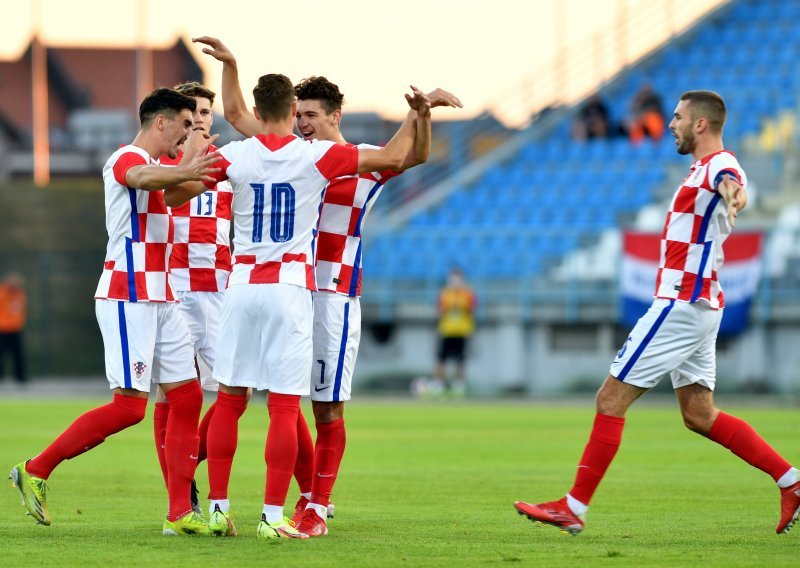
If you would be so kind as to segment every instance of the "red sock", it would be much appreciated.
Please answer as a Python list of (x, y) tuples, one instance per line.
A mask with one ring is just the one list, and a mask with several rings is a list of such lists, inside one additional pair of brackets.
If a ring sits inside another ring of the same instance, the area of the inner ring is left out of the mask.
[(588, 505), (599, 484), (616, 454), (621, 442), (622, 434), (625, 421), (624, 417), (615, 417), (598, 413), (596, 415), (592, 431), (578, 468), (573, 488), (568, 492), (571, 496), (584, 504)]
[(299, 487), (300, 493), (310, 493), (312, 490), (312, 485), (314, 462), (314, 442), (307, 424), (301, 409), (298, 413), (297, 429), (298, 441), (298, 452), (297, 459), (295, 463), (294, 476), (297, 481)]
[(283, 506), (288, 492), (297, 458), (298, 450), (297, 426), (300, 409), (300, 396), (270, 392), (268, 396), (268, 407), (270, 420), (265, 451), (265, 458), (267, 469), (264, 504), (269, 505)]
[(238, 441), (238, 422), (247, 407), (247, 395), (231, 395), (219, 390), (217, 400), (213, 406), (215, 409), (209, 425), (207, 442), (208, 462), (209, 491), (208, 498), (222, 500), (228, 498), (228, 487), (232, 464)]
[(776, 481), (792, 467), (783, 457), (779, 454), (746, 422), (736, 417), (720, 412), (707, 436), (711, 440), (725, 447), (744, 461), (768, 474)]
[(168, 470), (169, 520), (174, 521), (192, 510), (190, 499), (191, 482), (196, 469), (199, 440), (197, 433), (199, 418), (203, 401), (202, 391), (197, 381), (193, 381), (166, 392), (170, 407), (165, 439), (165, 454)]
[(332, 422), (324, 423), (316, 422), (317, 436), (315, 451), (315, 474), (313, 478), (313, 485), (311, 503), (328, 506), (345, 449), (346, 441), (346, 436), (344, 419), (341, 418)]
[(169, 413), (169, 406), (168, 402), (156, 402), (153, 416), (155, 445), (159, 462), (166, 486), (168, 482), (168, 475), (166, 459), (164, 450), (165, 446), (166, 429)]
[(209, 426), (216, 408), (216, 401), (207, 410), (200, 423), (198, 430), (198, 435), (200, 439), (200, 442), (198, 454), (198, 463), (199, 463), (207, 459), (207, 439)]
[(145, 415), (147, 399), (130, 396), (115, 394), (111, 403), (88, 411), (79, 417), (53, 442), (42, 452), (26, 464), (26, 471), (33, 476), (48, 479), (52, 471), (64, 460), (73, 458), (95, 447), (104, 441), (107, 437), (141, 421)]

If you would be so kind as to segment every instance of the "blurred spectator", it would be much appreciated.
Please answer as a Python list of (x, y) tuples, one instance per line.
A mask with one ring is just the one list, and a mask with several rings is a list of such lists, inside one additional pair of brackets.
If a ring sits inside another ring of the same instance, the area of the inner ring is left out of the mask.
[(584, 140), (610, 137), (611, 134), (609, 126), (609, 113), (606, 105), (598, 94), (593, 94), (585, 103), (578, 113), (573, 124), (573, 138), (577, 140)]
[(665, 123), (660, 96), (654, 91), (649, 83), (644, 83), (633, 99), (630, 108), (630, 116), (627, 127), (629, 137), (632, 143), (639, 144), (646, 136), (658, 142), (663, 136), (665, 129)]
[(0, 377), (4, 376), (4, 372), (6, 353), (11, 355), (16, 380), (21, 384), (25, 383), (27, 379), (23, 346), (23, 331), (26, 321), (26, 294), (24, 288), (24, 281), (21, 275), (11, 272), (0, 284)]
[(465, 391), (464, 376), (464, 366), (466, 354), (467, 340), (474, 330), (475, 326), (473, 314), (476, 306), (476, 297), (466, 281), (463, 272), (458, 268), (453, 268), (450, 273), (445, 287), (441, 290), (438, 303), (440, 317), (438, 326), (439, 340), (438, 360), (435, 379), (438, 384), (443, 386), (445, 382), (445, 367), (448, 360), (455, 361), (455, 379), (448, 385), (454, 394), (462, 397)]

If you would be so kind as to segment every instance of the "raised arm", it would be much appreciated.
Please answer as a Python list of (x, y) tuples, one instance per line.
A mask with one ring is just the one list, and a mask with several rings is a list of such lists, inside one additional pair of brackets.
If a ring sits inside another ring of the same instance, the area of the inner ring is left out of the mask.
[[(415, 152), (416, 144), (417, 121), (411, 120), (411, 112), (407, 117), (396, 134), (384, 148), (376, 150), (359, 150), (358, 167), (358, 173), (388, 170), (400, 170), (406, 162), (409, 153)], [(405, 95), (409, 105), (416, 114), (428, 115), (428, 122), (430, 118), (430, 102), (426, 95), (411, 85), (412, 95)], [(429, 133), (427, 143), (429, 146)]]
[(261, 124), (247, 107), (240, 87), (237, 63), (232, 53), (219, 39), (208, 36), (203, 36), (191, 39), (195, 43), (199, 43), (209, 46), (202, 49), (203, 53), (210, 55), (219, 61), (223, 63), (221, 94), (225, 119), (238, 131), (245, 136), (253, 136), (261, 132)]

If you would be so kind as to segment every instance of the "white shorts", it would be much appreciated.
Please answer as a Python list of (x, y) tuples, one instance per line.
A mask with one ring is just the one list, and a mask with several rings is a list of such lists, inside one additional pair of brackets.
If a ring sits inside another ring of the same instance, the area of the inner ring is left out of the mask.
[(223, 304), (216, 360), (213, 375), (220, 383), (234, 387), (249, 387), (283, 394), (308, 395), (313, 350), (312, 343), (313, 310), (310, 290), (295, 285), (285, 284), (245, 284), (231, 287), (226, 290)]
[(129, 302), (110, 300), (96, 300), (96, 314), (104, 344), (106, 373), (111, 388), (127, 388), (149, 393), (151, 382), (161, 384), (185, 381), (196, 377), (193, 359), (194, 355), (188, 329), (175, 303)]
[(353, 374), (361, 335), (361, 315), (359, 298), (353, 298), (330, 292), (316, 292), (314, 296), (313, 362), (311, 376), (311, 400), (326, 402), (337, 402), (350, 400)]
[(640, 318), (617, 355), (609, 371), (611, 375), (628, 384), (643, 388), (651, 388), (657, 385), (663, 375), (669, 372), (674, 390), (692, 384), (699, 384), (713, 390), (716, 382), (716, 339), (723, 311), (713, 309), (705, 302), (690, 303), (664, 299), (655, 299), (648, 311)]
[(178, 308), (185, 321), (189, 331), (194, 350), (201, 387), (206, 390), (213, 391), (218, 390), (218, 383), (213, 378), (212, 373), (215, 362), (215, 351), (224, 294), (220, 292), (204, 292), (181, 291), (176, 293), (179, 303)]

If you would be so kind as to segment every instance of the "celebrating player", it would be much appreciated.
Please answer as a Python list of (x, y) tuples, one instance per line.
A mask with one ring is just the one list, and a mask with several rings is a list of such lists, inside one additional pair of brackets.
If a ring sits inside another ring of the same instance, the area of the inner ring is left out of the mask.
[[(360, 305), (362, 257), (361, 238), (366, 218), (386, 182), (406, 169), (426, 161), (430, 152), (430, 132), (420, 129), (415, 131), (415, 146), (399, 169), (340, 177), (331, 181), (326, 190), (321, 211), (315, 264), (318, 291), (314, 293), (314, 347), (311, 396), (317, 431), (316, 447), (300, 433), (300, 453), (295, 473), (301, 486), (301, 494), (293, 518), (301, 532), (310, 536), (327, 535), (326, 518), (334, 485), (345, 448), (344, 402), (350, 399), (353, 369), (356, 361), (361, 329)], [(326, 140), (349, 146), (340, 131), (340, 127), (344, 97), (337, 86), (323, 77), (310, 77), (294, 87), (298, 100), (296, 127), (305, 140)], [(217, 38), (202, 37), (193, 40), (210, 46), (203, 51), (223, 62), (223, 101), (226, 119), (243, 134), (250, 135), (256, 132), (257, 123), (247, 110), (240, 90), (235, 57)], [(460, 101), (450, 93), (438, 89), (427, 95), (433, 106), (461, 106)], [(304, 479), (312, 479), (310, 493), (303, 492)], [(375, 145), (359, 144), (358, 149), (376, 149)], [(304, 475), (303, 469), (313, 467), (313, 476)], [(314, 456), (307, 455), (309, 446), (314, 447)]]
[[(245, 407), (247, 388), (267, 389), (270, 420), (265, 455), (267, 478), (263, 514), (256, 533), (263, 538), (306, 538), (282, 512), (297, 457), (297, 428), (300, 396), (309, 392), (312, 356), (312, 317), (311, 291), (316, 289), (313, 266), (314, 239), (322, 194), (330, 179), (368, 171), (397, 169), (402, 166), (414, 143), (413, 130), (407, 123), (384, 149), (362, 150), (329, 142), (306, 143), (292, 134), (297, 105), (293, 87), (285, 75), (262, 75), (254, 91), (256, 116), (261, 124), (261, 134), (244, 141), (228, 144), (219, 150), (221, 155), (219, 179), (230, 179), (233, 185), (234, 239), (236, 254), (224, 302), (220, 339), (214, 376), (221, 384), (216, 408), (209, 430), (209, 476), (212, 516), (210, 521), (213, 533), (224, 534), (229, 528), (227, 488), (236, 441), (238, 420)], [(424, 94), (413, 88), (413, 95), (405, 95), (425, 128), (429, 128), (429, 103)]]
[(164, 154), (174, 158), (192, 129), (195, 100), (169, 89), (157, 89), (143, 100), (139, 109), (141, 129), (132, 143), (114, 152), (104, 166), (106, 221), (109, 238), (104, 268), (96, 293), (96, 312), (104, 343), (107, 378), (114, 393), (112, 402), (83, 414), (37, 457), (13, 467), (10, 476), (22, 495), (25, 507), (38, 523), (49, 525), (51, 520), (46, 501), (47, 480), (58, 465), (97, 446), (109, 436), (141, 421), (144, 416), (151, 381), (160, 384), (169, 402), (171, 411), (165, 434), (165, 458), (168, 475), (169, 513), (163, 525), (164, 534), (208, 534), (207, 521), (193, 511), (190, 502), (190, 486), (196, 465), (198, 446), (197, 427), (202, 404), (202, 395), (193, 364), (193, 352), (188, 330), (176, 307), (167, 269), (171, 247), (172, 221), (165, 205), (162, 188), (188, 181), (210, 181), (218, 155), (195, 156), (176, 167), (161, 167), (157, 159)]
[(597, 393), (595, 422), (572, 488), (562, 500), (535, 505), (522, 502), (514, 503), (518, 512), (532, 520), (555, 526), (574, 535), (582, 531), (589, 503), (620, 445), (627, 409), (642, 395), (658, 383), (662, 375), (669, 372), (686, 427), (723, 446), (748, 463), (770, 475), (777, 482), (781, 497), (781, 515), (775, 531), (782, 534), (789, 530), (800, 514), (800, 473), (779, 454), (745, 421), (722, 412), (714, 406), (713, 391), (716, 383), (715, 344), (724, 306), (724, 297), (717, 277), (723, 262), (722, 244), (731, 231), (738, 213), (746, 204), (746, 176), (734, 155), (723, 148), (722, 131), (726, 116), (725, 102), (718, 94), (708, 91), (688, 91), (681, 96), (669, 126), (681, 155), (693, 155), (694, 161), (688, 175), (676, 192), (668, 211), (661, 243), (661, 258), (656, 283), (655, 299), (650, 309), (637, 323), (611, 366), (609, 375)]

